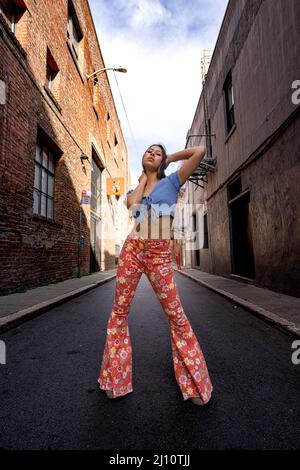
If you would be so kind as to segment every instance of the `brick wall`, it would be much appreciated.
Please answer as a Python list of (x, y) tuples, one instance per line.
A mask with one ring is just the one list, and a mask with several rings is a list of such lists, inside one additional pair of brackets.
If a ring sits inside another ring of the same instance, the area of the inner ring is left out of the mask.
[[(105, 181), (107, 177), (124, 176), (127, 180), (128, 168), (128, 155), (106, 73), (100, 75), (96, 91), (91, 83), (87, 83), (86, 76), (96, 69), (112, 66), (104, 64), (87, 1), (77, 0), (73, 2), (83, 37), (81, 41), (78, 65), (67, 37), (68, 0), (62, 0), (57, 2), (24, 0), (25, 8), (14, 35), (10, 30), (5, 15), (0, 13), (0, 80), (4, 85), (6, 100), (0, 107), (1, 127), (0, 159), (1, 181), (0, 190), (1, 212), (0, 222), (1, 232), (0, 257), (1, 267), (0, 290), (4, 294), (78, 276), (79, 213), (81, 190), (91, 190), (91, 164), (85, 160), (83, 165), (80, 158), (83, 151), (91, 161), (91, 145), (98, 149), (97, 162), (101, 168), (101, 198), (103, 211), (107, 203)], [(33, 194), (35, 178), (35, 161), (37, 136), (41, 137), (55, 157), (54, 202), (54, 215), (52, 220), (33, 213)], [(83, 206), (81, 234), (85, 242), (80, 254), (81, 274), (90, 272), (90, 206)], [(114, 228), (107, 239), (101, 239), (101, 269), (112, 269), (115, 265), (114, 240)], [(46, 84), (47, 49), (59, 69), (50, 92)], [(114, 132), (118, 140), (118, 161), (114, 161)], [(124, 223), (129, 219), (124, 209)], [(107, 124), (107, 111), (111, 116)], [(105, 217), (109, 217), (109, 211), (105, 211)], [(116, 202), (112, 196), (112, 207)], [(125, 180), (125, 191), (128, 184)]]

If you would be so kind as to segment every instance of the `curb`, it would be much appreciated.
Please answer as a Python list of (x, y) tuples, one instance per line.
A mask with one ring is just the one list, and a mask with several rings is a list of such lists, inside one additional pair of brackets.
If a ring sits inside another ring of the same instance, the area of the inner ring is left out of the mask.
[(80, 288), (71, 291), (35, 305), (8, 315), (4, 317), (0, 318), (0, 333), (5, 332), (55, 307), (63, 303), (89, 291), (90, 290), (99, 286), (115, 278), (117, 274), (115, 274), (107, 278)]
[(300, 338), (300, 328), (294, 323), (288, 320), (284, 319), (278, 315), (271, 312), (259, 306), (226, 291), (215, 287), (209, 284), (204, 281), (199, 279), (191, 274), (189, 274), (175, 268), (174, 270), (180, 274), (189, 278), (195, 281), (201, 285), (227, 298), (233, 302), (240, 305), (249, 311), (273, 326), (292, 337), (296, 336), (296, 337)]

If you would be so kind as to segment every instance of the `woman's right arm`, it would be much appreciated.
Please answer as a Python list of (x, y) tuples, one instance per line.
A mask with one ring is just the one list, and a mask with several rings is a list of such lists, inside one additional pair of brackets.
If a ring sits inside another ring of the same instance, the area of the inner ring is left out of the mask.
[(139, 179), (139, 183), (135, 189), (128, 195), (126, 201), (127, 207), (128, 209), (133, 205), (142, 203), (141, 202), (145, 186), (147, 182), (147, 175), (146, 175), (143, 170), (142, 174)]

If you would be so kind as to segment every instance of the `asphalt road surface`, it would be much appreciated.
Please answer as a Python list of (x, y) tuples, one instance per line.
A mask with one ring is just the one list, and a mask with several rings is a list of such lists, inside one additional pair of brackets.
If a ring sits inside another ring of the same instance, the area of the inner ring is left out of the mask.
[(197, 406), (188, 401), (184, 401), (176, 381), (172, 362), (170, 336), (167, 318), (146, 276), (143, 274), (131, 306), (129, 323), (133, 352), (133, 393), (111, 400), (98, 387), (97, 380), (105, 342), (107, 321), (113, 304), (115, 284), (113, 280), (1, 335), (6, 344), (6, 365), (0, 365), (0, 449), (108, 449), (117, 450), (174, 449), (185, 451), (196, 449), (296, 449), (300, 447), (300, 399), (300, 365), (294, 365), (291, 359), (293, 339), (245, 310), (213, 292), (176, 273), (175, 277), (183, 307), (196, 334), (204, 354), (214, 388), (212, 402), (206, 407)]

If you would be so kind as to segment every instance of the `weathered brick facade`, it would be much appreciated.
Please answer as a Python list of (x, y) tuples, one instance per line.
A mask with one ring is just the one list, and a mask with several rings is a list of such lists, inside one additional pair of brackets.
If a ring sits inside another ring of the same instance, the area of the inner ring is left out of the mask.
[[(1, 267), (0, 288), (2, 294), (30, 288), (78, 276), (80, 259), (80, 275), (94, 271), (115, 268), (115, 243), (121, 244), (125, 236), (128, 222), (128, 214), (122, 201), (124, 196), (106, 196), (106, 178), (123, 176), (125, 180), (125, 193), (130, 185), (127, 150), (106, 73), (99, 74), (96, 86), (85, 77), (101, 68), (115, 66), (104, 64), (87, 0), (67, 0), (53, 1), (18, 0), (11, 2), (1, 0), (0, 25), (0, 130), (1, 214), (0, 221), (1, 233), (0, 256)], [(79, 230), (81, 192), (92, 189), (92, 206), (83, 205), (81, 228)], [(80, 236), (84, 236), (84, 245), (79, 249)], [(109, 232), (105, 232), (104, 221), (109, 226)], [(87, 155), (89, 161), (80, 158), (83, 154)], [(11, 8), (15, 9), (15, 17), (11, 16)], [(91, 221), (93, 215), (93, 234), (91, 234)], [(37, 143), (42, 146), (39, 153)]]

